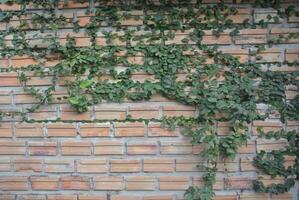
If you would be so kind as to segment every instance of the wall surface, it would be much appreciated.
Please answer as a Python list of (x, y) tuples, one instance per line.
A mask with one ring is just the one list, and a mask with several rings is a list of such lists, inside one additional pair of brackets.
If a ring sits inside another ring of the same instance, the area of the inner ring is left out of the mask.
[[(181, 135), (178, 128), (174, 130), (161, 128), (159, 120), (164, 116), (195, 116), (198, 112), (197, 108), (184, 105), (156, 94), (150, 100), (133, 102), (126, 99), (123, 103), (102, 103), (89, 107), (88, 111), (81, 114), (75, 112), (62, 97), (66, 94), (62, 80), (60, 80), (51, 105), (43, 106), (33, 113), (28, 113), (26, 117), (33, 122), (23, 122), (20, 115), (7, 114), (3, 117), (0, 128), (0, 199), (11, 200), (156, 200), (180, 200), (189, 186), (202, 186), (201, 171), (195, 166), (201, 163), (201, 146), (192, 146), (187, 137)], [(216, 194), (215, 199), (222, 200), (233, 200), (237, 199), (248, 200), (284, 200), (295, 198), (296, 192), (271, 197), (266, 194), (253, 193), (252, 182), (257, 175), (251, 161), (257, 152), (281, 148), (285, 141), (270, 141), (257, 138), (257, 127), (264, 127), (266, 131), (283, 129), (290, 130), (299, 130), (299, 121), (288, 121), (283, 125), (274, 113), (267, 121), (255, 121), (250, 125), (251, 139), (248, 144), (239, 148), (237, 157), (233, 160), (223, 160), (219, 162), (215, 190)], [(203, 39), (204, 43), (213, 45), (218, 43), (223, 51), (236, 56), (245, 62), (255, 60), (249, 53), (255, 44), (265, 44), (269, 38), (282, 34), (299, 33), (299, 16), (271, 23), (267, 28), (250, 29), (242, 30), (238, 36), (230, 36), (226, 31), (217, 38), (207, 31)], [(28, 107), (36, 101), (32, 96), (24, 91), (19, 82), (17, 71), (0, 72), (0, 108), (3, 112), (20, 111)], [(61, 31), (60, 42), (65, 42), (66, 34), (72, 32), (73, 22), (78, 20), (81, 27), (88, 23), (90, 17), (85, 14), (86, 9), (98, 6), (93, 1), (81, 4), (70, 1), (65, 6), (62, 2), (55, 10), (71, 20)], [(264, 63), (299, 60), (299, 38), (275, 44), (262, 53)], [(236, 23), (248, 18), (251, 23), (266, 18), (268, 14), (277, 15), (276, 10), (264, 8), (253, 8), (253, 4), (233, 4), (241, 11), (231, 19)], [(0, 62), (1, 68), (28, 66), (36, 63), (35, 59), (25, 56), (1, 57)], [(51, 85), (50, 77), (42, 77), (32, 74), (27, 84), (42, 87)], [(78, 46), (89, 46), (88, 37), (81, 32), (73, 34)], [(219, 135), (227, 135), (231, 131), (227, 123), (218, 123), (217, 131)], [(0, 29), (4, 31), (20, 23), (16, 17), (8, 23), (0, 22)], [(143, 26), (142, 18), (125, 21), (123, 26), (134, 27)], [(298, 65), (292, 66), (271, 67), (272, 70), (299, 72)], [(148, 73), (136, 73), (131, 77), (135, 80), (142, 81), (154, 78)], [(296, 88), (290, 88), (286, 93), (287, 99), (293, 99), (297, 93)], [(19, 10), (18, 5), (10, 5), (0, 4), (2, 10)], [(176, 37), (170, 42), (178, 44), (185, 33), (177, 33)], [(146, 121), (124, 121), (129, 115), (131, 119), (151, 119)], [(142, 56), (130, 58), (132, 62), (142, 62)], [(266, 185), (274, 181), (270, 177), (264, 176)], [(56, 59), (46, 61), (47, 66), (55, 65)], [(105, 45), (100, 35), (97, 41), (99, 45)], [(40, 41), (36, 41), (32, 41), (39, 45), (47, 45)], [(36, 31), (33, 26), (30, 30), (32, 34)], [(142, 15), (142, 11), (136, 11), (136, 15)], [(184, 80), (184, 73), (179, 76)], [(286, 162), (293, 162), (292, 158)], [(276, 183), (282, 180), (275, 180)], [(266, 108), (261, 106), (261, 110)]]

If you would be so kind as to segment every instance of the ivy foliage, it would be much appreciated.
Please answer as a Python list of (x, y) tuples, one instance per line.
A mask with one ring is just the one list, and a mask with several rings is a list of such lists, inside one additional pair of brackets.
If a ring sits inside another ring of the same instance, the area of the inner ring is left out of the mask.
[[(213, 39), (217, 40), (226, 31), (231, 36), (237, 36), (242, 29), (266, 27), (273, 20), (271, 16), (266, 20), (253, 24), (247, 19), (240, 23), (234, 23), (231, 17), (238, 14), (238, 9), (223, 2), (213, 5), (184, 1), (177, 3), (169, 1), (154, 2), (138, 0), (134, 4), (120, 1), (115, 6), (103, 1), (95, 2), (99, 6), (86, 11), (90, 16), (89, 22), (83, 26), (77, 21), (71, 21), (62, 15), (57, 15), (55, 9), (58, 4), (57, 0), (48, 1), (42, 0), (31, 1), (23, 0), (5, 0), (0, 3), (13, 4), (22, 4), (22, 9), (18, 11), (0, 12), (0, 22), (9, 22), (15, 16), (23, 22), (18, 26), (13, 26), (0, 33), (1, 56), (27, 55), (36, 59), (38, 64), (17, 69), (12, 66), (1, 71), (17, 71), (24, 90), (36, 98), (38, 102), (26, 112), (33, 112), (41, 106), (52, 102), (60, 80), (67, 77), (63, 85), (69, 94), (62, 99), (67, 99), (69, 104), (79, 113), (86, 112), (90, 106), (103, 102), (142, 101), (149, 100), (153, 95), (158, 94), (186, 105), (196, 106), (199, 115), (191, 118), (181, 117), (162, 118), (163, 126), (167, 128), (181, 127), (183, 134), (190, 136), (192, 145), (202, 144), (204, 150), (202, 155), (206, 162), (200, 166), (205, 172), (202, 178), (205, 184), (203, 188), (191, 187), (185, 193), (187, 200), (211, 200), (214, 194), (213, 187), (216, 181), (217, 163), (223, 157), (234, 159), (240, 146), (245, 145), (250, 136), (248, 126), (254, 120), (267, 118), (273, 111), (278, 112), (282, 122), (299, 119), (298, 95), (292, 100), (287, 100), (285, 92), (288, 85), (298, 86), (297, 74), (266, 69), (261, 62), (242, 62), (236, 57), (223, 52), (219, 45), (207, 45), (203, 39), (209, 30), (213, 33)], [(255, 181), (255, 190), (263, 192), (278, 193), (287, 192), (298, 178), (298, 163), (286, 169), (282, 164), (285, 155), (298, 156), (298, 132), (274, 133), (266, 136), (287, 138), (289, 145), (286, 150), (259, 153), (254, 161), (256, 168), (273, 177), (282, 176), (287, 180), (284, 184), (265, 187), (260, 180)], [(59, 29), (69, 23), (73, 23), (74, 34), (84, 32), (90, 39), (90, 46), (80, 46), (71, 34), (67, 36), (66, 42), (61, 42)], [(292, 5), (283, 12), (279, 8), (279, 0), (256, 0), (255, 7), (270, 7), (277, 9), (279, 19), (298, 14)], [(51, 76), (53, 84), (47, 88), (40, 88), (29, 85), (27, 75), (30, 72), (42, 77)], [(217, 132), (217, 125), (220, 121), (231, 124), (231, 134), (220, 137)], [(291, 34), (286, 37), (273, 38), (267, 42), (271, 45), (282, 42), (286, 39), (296, 38), (298, 35)], [(127, 20), (142, 20), (144, 25), (130, 28), (122, 24)], [(262, 115), (257, 110), (257, 104), (265, 104), (270, 107), (269, 112)], [(153, 77), (140, 82), (134, 78), (135, 73), (144, 73)], [(50, 68), (44, 63), (51, 57), (58, 58), (59, 62)], [(40, 33), (28, 39), (27, 29), (39, 29)], [(43, 9), (43, 14), (31, 12), (29, 5)], [(32, 44), (31, 38), (41, 39), (44, 46)], [(266, 46), (258, 46), (256, 52), (252, 52), (252, 56), (257, 56)], [(176, 41), (176, 35), (179, 31), (185, 35), (180, 41)], [(135, 10), (142, 12), (143, 16), (130, 14)], [(23, 20), (22, 16), (30, 16), (31, 21)], [(106, 40), (104, 44), (98, 41), (99, 36)], [(136, 62), (133, 58), (141, 58), (143, 62)], [(10, 43), (6, 41), (9, 35), (12, 39)], [(102, 27), (111, 26), (113, 31)], [(278, 64), (271, 62), (269, 68)], [(297, 63), (283, 63), (291, 66)], [(280, 20), (274, 17), (274, 21)], [(62, 100), (60, 96), (57, 100)]]

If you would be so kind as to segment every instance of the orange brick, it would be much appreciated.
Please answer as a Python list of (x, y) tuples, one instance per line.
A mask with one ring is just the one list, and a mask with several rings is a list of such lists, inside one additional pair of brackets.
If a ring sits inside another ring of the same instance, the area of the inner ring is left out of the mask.
[(76, 127), (75, 124), (61, 123), (54, 123), (52, 124), (48, 124), (46, 125), (47, 129), (47, 136), (50, 137), (73, 137), (77, 135)]
[(24, 142), (14, 141), (0, 141), (0, 155), (24, 155), (25, 153), (25, 144)]
[(14, 166), (14, 170), (17, 172), (41, 172), (42, 170), (42, 161), (39, 159), (17, 159), (13, 161)]
[(128, 122), (126, 123), (116, 123), (115, 126), (115, 135), (118, 137), (140, 137), (145, 135), (145, 124), (140, 122)]
[(169, 130), (171, 129), (164, 127), (166, 128), (161, 127), (161, 125), (160, 123), (150, 122), (148, 126), (149, 126), (148, 131), (148, 135), (151, 137), (170, 137), (179, 136), (179, 129), (177, 128), (174, 130)]
[(1, 176), (0, 179), (0, 190), (3, 191), (23, 191), (28, 190), (28, 188), (27, 177), (16, 177), (18, 176), (11, 177)]
[(43, 129), (41, 124), (16, 124), (15, 127), (15, 133), (16, 137), (43, 137)]
[(33, 60), (35, 59), (29, 56), (13, 56), (11, 59), (11, 65), (15, 68), (28, 67), (30, 65), (34, 65), (38, 64), (37, 60)]
[(186, 190), (189, 186), (189, 177), (181, 177), (167, 176), (165, 177), (160, 177), (159, 180), (159, 186), (160, 190)]
[(63, 159), (55, 160), (46, 160), (45, 163), (45, 172), (50, 173), (69, 173), (74, 172), (74, 161), (70, 161)]
[(152, 142), (131, 142), (127, 143), (127, 154), (132, 155), (155, 155), (157, 152), (157, 144)]
[(63, 141), (61, 145), (61, 154), (64, 155), (91, 155), (91, 143), (87, 141)]
[(163, 110), (164, 116), (171, 117), (181, 116), (188, 117), (194, 117), (195, 113), (195, 107), (191, 106), (175, 105), (177, 106), (163, 106)]
[(126, 117), (126, 110), (125, 108), (121, 108), (113, 107), (109, 108), (108, 106), (96, 106), (95, 111), (95, 118), (98, 120), (124, 120)]
[[(11, 163), (9, 159), (0, 159), (0, 172), (7, 172), (11, 171)], [(1, 200), (1, 197), (0, 199)]]
[[(216, 190), (223, 190), (224, 183), (224, 179), (221, 177), (216, 177), (216, 183), (213, 185), (213, 189)], [(204, 182), (202, 178), (203, 177), (194, 177), (193, 180), (193, 186), (195, 186), (201, 188), (204, 186)]]
[(83, 113), (79, 113), (77, 112), (72, 108), (71, 108), (68, 106), (64, 106), (62, 107), (61, 120), (72, 120), (76, 121), (83, 120), (91, 120), (91, 110), (89, 109), (87, 109), (89, 110)]
[(173, 172), (174, 170), (174, 160), (172, 159), (144, 159), (143, 164), (143, 168), (144, 172), (155, 172), (153, 173), (160, 172), (165, 172), (163, 173)]
[(108, 169), (107, 161), (106, 160), (92, 159), (77, 160), (77, 172), (82, 173), (107, 173)]
[(134, 119), (160, 119), (160, 111), (159, 107), (155, 107), (139, 106), (130, 106), (129, 109), (129, 115)]
[(37, 177), (32, 177), (30, 178), (31, 182), (31, 186), (32, 190), (58, 190), (59, 188), (59, 179), (57, 177), (39, 176)]
[(107, 200), (107, 199), (106, 195), (93, 195), (83, 194), (78, 196), (78, 200)]
[(103, 123), (99, 124), (81, 124), (80, 127), (80, 135), (83, 137), (109, 137), (110, 133), (110, 123)]
[(132, 177), (128, 177), (125, 179), (126, 183), (126, 190), (130, 191), (131, 190), (143, 190), (141, 191), (155, 190), (156, 186), (156, 179), (155, 177), (143, 176), (136, 176)]
[(28, 113), (28, 119), (33, 120), (39, 121), (42, 120), (56, 120), (58, 118), (57, 114), (56, 107), (51, 107), (53, 106), (49, 107), (49, 106), (45, 108), (40, 108), (35, 111), (31, 113)]
[(225, 178), (224, 185), (225, 189), (252, 189), (252, 187), (253, 177), (244, 176), (242, 177), (230, 177), (226, 179)]
[(143, 199), (144, 200), (172, 200), (173, 198), (173, 196), (171, 195), (146, 195), (148, 196), (144, 196)]
[(55, 142), (35, 142), (31, 141), (33, 142), (29, 142), (29, 155), (38, 156), (53, 156), (57, 154), (57, 149), (56, 151), (57, 143)]
[(12, 125), (8, 123), (1, 123), (0, 128), (0, 138), (7, 138), (12, 137)]
[(201, 170), (197, 167), (201, 161), (198, 159), (187, 159), (181, 158), (183, 159), (176, 159), (176, 171), (179, 172), (197, 172)]
[(118, 141), (114, 140), (116, 141), (106, 141), (96, 142), (94, 145), (94, 154), (97, 155), (122, 155), (124, 152), (124, 146), (122, 142)]
[(179, 141), (175, 142), (165, 141), (161, 141), (160, 148), (161, 154), (176, 154), (181, 155), (188, 154), (192, 154), (192, 146), (189, 141)]
[(141, 169), (141, 164), (139, 160), (112, 160), (110, 161), (111, 167), (111, 172), (117, 172), (121, 173), (121, 172), (125, 173), (134, 172), (139, 172)]
[(77, 195), (46, 195), (48, 196), (48, 200), (77, 200)]
[(89, 178), (88, 177), (78, 176), (65, 176), (60, 178), (61, 185), (61, 189), (66, 190), (89, 190), (90, 186), (89, 182)]
[(123, 190), (124, 187), (123, 182), (123, 178), (118, 176), (103, 176), (99, 177), (94, 177), (93, 181), (94, 183), (94, 190), (112, 190), (114, 191)]

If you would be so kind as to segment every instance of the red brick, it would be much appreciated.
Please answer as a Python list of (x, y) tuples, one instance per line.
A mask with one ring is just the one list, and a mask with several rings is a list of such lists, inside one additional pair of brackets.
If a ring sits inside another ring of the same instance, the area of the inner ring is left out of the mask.
[(61, 185), (61, 189), (66, 190), (89, 190), (90, 186), (89, 182), (89, 178), (88, 177), (76, 176), (65, 176), (60, 178)]
[(148, 135), (151, 137), (172, 137), (179, 136), (179, 130), (177, 127), (175, 130), (171, 130), (171, 129), (165, 127), (161, 127), (161, 125), (160, 123), (150, 122), (148, 126)]
[(123, 190), (124, 187), (123, 182), (123, 178), (118, 176), (103, 176), (99, 177), (94, 177), (93, 181), (94, 183), (94, 190), (112, 190), (114, 191)]
[(165, 177), (160, 177), (159, 180), (159, 186), (160, 190), (186, 190), (189, 186), (189, 177), (181, 177), (167, 176)]
[(91, 143), (87, 141), (63, 141), (61, 145), (61, 154), (64, 155), (91, 155)]
[(47, 136), (50, 137), (73, 137), (77, 135), (76, 127), (75, 124), (61, 123), (54, 123), (52, 124), (48, 124), (46, 125), (47, 129)]
[(112, 106), (108, 107), (107, 105), (105, 106), (96, 106), (95, 111), (95, 118), (98, 120), (124, 120), (126, 117), (126, 110), (125, 108), (111, 107)]
[(59, 179), (57, 177), (39, 176), (35, 176), (37, 177), (32, 177), (30, 178), (31, 182), (31, 186), (32, 190), (59, 190)]
[(14, 170), (17, 172), (41, 172), (42, 170), (42, 161), (39, 159), (17, 159), (13, 161), (14, 166)]
[(18, 176), (11, 177), (1, 176), (0, 179), (0, 190), (3, 191), (23, 191), (28, 190), (27, 177), (16, 177)]
[(0, 141), (0, 155), (25, 155), (25, 144), (24, 142), (16, 141)]
[(31, 141), (33, 142), (29, 142), (29, 155), (38, 156), (53, 156), (57, 154), (57, 149), (56, 151), (57, 145), (57, 143), (55, 142), (35, 142)]
[(134, 119), (160, 119), (161, 115), (160, 114), (160, 108), (158, 107), (139, 106), (130, 106), (129, 109), (129, 115)]
[(108, 172), (108, 168), (107, 161), (102, 159), (103, 160), (95, 159), (82, 159), (77, 161), (77, 172), (82, 173), (106, 173)]
[(118, 137), (140, 137), (145, 135), (145, 124), (140, 122), (128, 122), (126, 123), (116, 123), (115, 126), (115, 135)]
[(157, 144), (152, 142), (131, 142), (127, 143), (127, 154), (130, 155), (155, 155), (157, 152)]
[(139, 160), (112, 160), (110, 161), (111, 167), (111, 172), (127, 173), (134, 172), (139, 172), (141, 169), (141, 164)]
[(143, 164), (143, 168), (144, 172), (152, 173), (152, 172), (156, 173), (157, 172), (162, 172), (166, 173), (173, 172), (174, 170), (174, 160), (172, 159), (144, 159)]
[(156, 186), (156, 179), (155, 177), (145, 176), (135, 176), (133, 177), (128, 177), (125, 179), (126, 183), (126, 190), (130, 191), (131, 190), (135, 191), (142, 190), (142, 191), (155, 190)]
[(192, 146), (189, 141), (178, 141), (174, 142), (168, 141), (161, 141), (160, 148), (161, 154), (176, 154), (181, 155), (188, 154), (192, 154)]
[(69, 173), (74, 172), (74, 161), (71, 161), (63, 159), (55, 160), (46, 160), (45, 163), (45, 172), (50, 173)]
[(0, 138), (7, 138), (12, 137), (12, 125), (8, 123), (1, 123), (0, 128)]
[(41, 124), (16, 124), (15, 127), (15, 133), (16, 137), (43, 137), (43, 129)]
[(122, 155), (124, 152), (124, 146), (122, 142), (114, 140), (115, 141), (106, 141), (96, 142), (94, 145), (94, 154), (97, 155)]
[(110, 133), (110, 123), (102, 123), (98, 124), (99, 123), (95, 124), (81, 124), (80, 127), (80, 133), (81, 137), (109, 137)]

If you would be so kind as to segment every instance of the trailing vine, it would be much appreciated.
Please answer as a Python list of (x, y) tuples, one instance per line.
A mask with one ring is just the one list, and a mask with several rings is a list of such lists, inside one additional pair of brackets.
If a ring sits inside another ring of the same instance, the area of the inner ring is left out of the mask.
[[(192, 144), (201, 144), (204, 149), (202, 154), (206, 162), (200, 166), (205, 172), (203, 179), (205, 183), (203, 188), (191, 187), (186, 191), (185, 196), (188, 200), (198, 199), (209, 200), (214, 196), (213, 187), (216, 181), (217, 164), (220, 158), (226, 157), (234, 159), (238, 148), (246, 143), (250, 137), (248, 124), (258, 119), (266, 119), (273, 109), (279, 113), (282, 122), (299, 119), (299, 95), (289, 102), (285, 95), (286, 87), (290, 85), (298, 86), (297, 74), (293, 73), (265, 70), (262, 63), (254, 62), (242, 62), (236, 57), (223, 52), (217, 45), (205, 44), (204, 39), (207, 30), (212, 32), (216, 40), (226, 31), (231, 36), (238, 36), (241, 29), (267, 27), (269, 23), (298, 14), (293, 5), (281, 11), (278, 0), (256, 1), (255, 7), (272, 7), (278, 11), (278, 17), (270, 17), (257, 23), (252, 23), (247, 19), (240, 23), (234, 23), (231, 17), (239, 13), (237, 9), (222, 2), (216, 5), (204, 5), (199, 1), (194, 4), (188, 1), (176, 4), (170, 1), (162, 1), (158, 4), (139, 0), (134, 4), (120, 1), (118, 5), (110, 5), (103, 3), (98, 7), (86, 11), (90, 16), (89, 22), (83, 26), (77, 21), (73, 21), (55, 13), (58, 0), (46, 1), (9, 0), (0, 2), (10, 4), (16, 3), (23, 6), (19, 12), (0, 11), (0, 22), (9, 22), (14, 17), (30, 16), (31, 21), (22, 20), (20, 25), (0, 32), (1, 56), (27, 55), (35, 58), (38, 64), (20, 68), (11, 67), (0, 71), (16, 71), (24, 91), (35, 97), (38, 102), (21, 115), (26, 122), (26, 112), (33, 112), (42, 106), (52, 103), (59, 79), (65, 77), (70, 78), (63, 85), (67, 90), (68, 103), (79, 113), (86, 112), (90, 106), (103, 102), (121, 102), (127, 99), (133, 101), (149, 100), (153, 95), (158, 93), (170, 99), (198, 108), (198, 115), (192, 118), (182, 117), (165, 117), (161, 121), (165, 128), (181, 127), (183, 134), (190, 136)], [(294, 131), (288, 132), (282, 132), (260, 134), (267, 138), (285, 139), (289, 142), (286, 149), (275, 151), (258, 153), (254, 160), (255, 167), (272, 177), (281, 176), (285, 178), (285, 184), (274, 184), (267, 188), (259, 179), (254, 182), (254, 187), (257, 191), (277, 194), (287, 192), (299, 178), (298, 155), (298, 133)], [(79, 33), (86, 29), (85, 33), (90, 39), (90, 45), (81, 47), (76, 44), (76, 38), (68, 35), (65, 44), (59, 41), (59, 28), (63, 28), (67, 23), (73, 23), (74, 32)], [(30, 87), (28, 73), (33, 73), (37, 76), (51, 76), (53, 85), (46, 88)], [(32, 44), (27, 34), (27, 29), (39, 29), (40, 33), (31, 37), (42, 38), (47, 48)], [(230, 135), (219, 137), (216, 127), (218, 122), (228, 122), (232, 126)], [(298, 38), (298, 34), (288, 34), (269, 39), (268, 46), (290, 39)], [(153, 75), (154, 80), (136, 81), (131, 76), (136, 72), (143, 72)], [(142, 20), (144, 25), (133, 29), (128, 28), (121, 23), (129, 19)], [(297, 160), (293, 166), (286, 168), (281, 164), (286, 156), (295, 156)], [(256, 104), (269, 104), (270, 110), (264, 115), (258, 114)], [(59, 63), (47, 68), (45, 62), (52, 56), (59, 58)], [(266, 45), (257, 47), (250, 56), (255, 56), (257, 61), (261, 59), (257, 55), (265, 49)], [(27, 8), (29, 4), (44, 10), (43, 14), (33, 13)], [(174, 42), (177, 32), (186, 33), (179, 45)], [(129, 59), (133, 57), (141, 57), (143, 62), (136, 62)], [(142, 11), (143, 15), (131, 15), (132, 10)], [(104, 44), (97, 41), (99, 35), (106, 40)], [(113, 31), (104, 29), (103, 26), (113, 27)], [(13, 37), (10, 45), (7, 41), (8, 36)], [(180, 80), (178, 75), (184, 73), (184, 79)], [(277, 66), (282, 63), (271, 63), (270, 66)], [(294, 66), (297, 62), (284, 64)]]

